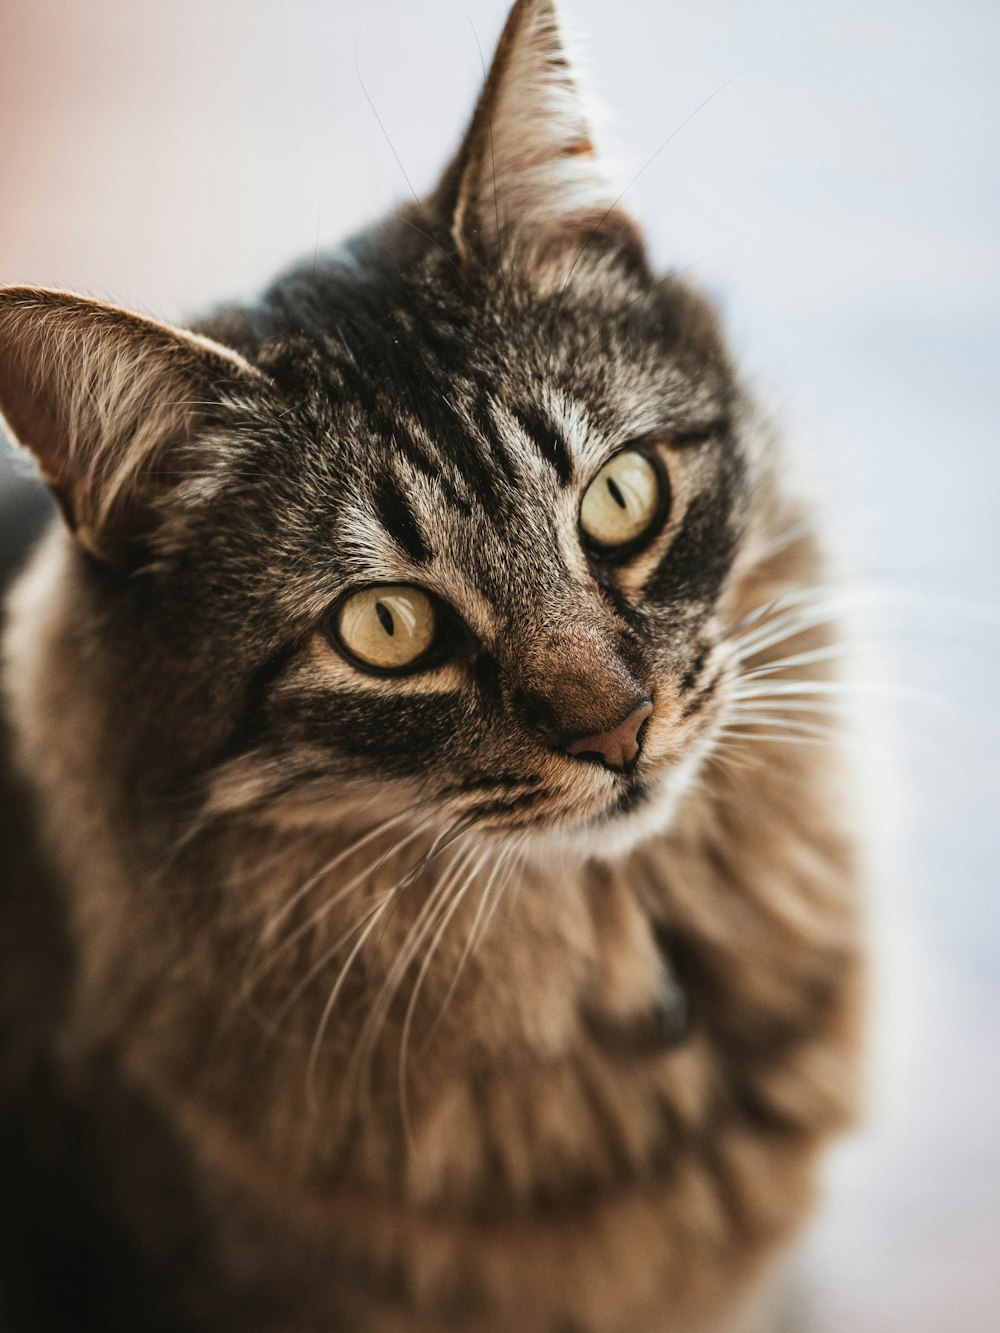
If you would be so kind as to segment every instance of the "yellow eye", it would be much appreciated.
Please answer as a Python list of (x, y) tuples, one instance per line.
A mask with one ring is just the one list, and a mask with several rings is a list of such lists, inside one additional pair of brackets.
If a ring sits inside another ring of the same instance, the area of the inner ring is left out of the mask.
[(631, 449), (621, 452), (609, 460), (590, 484), (583, 498), (580, 514), (581, 528), (591, 540), (603, 547), (622, 547), (635, 542), (649, 530), (663, 508), (663, 485), (657, 469), (644, 453)]
[(435, 639), (436, 619), (434, 606), (429, 597), (418, 589), (401, 585), (386, 585), (366, 589), (351, 596), (340, 608), (336, 622), (337, 637), (349, 653), (367, 665), (384, 669), (398, 669), (414, 663), (427, 652)]

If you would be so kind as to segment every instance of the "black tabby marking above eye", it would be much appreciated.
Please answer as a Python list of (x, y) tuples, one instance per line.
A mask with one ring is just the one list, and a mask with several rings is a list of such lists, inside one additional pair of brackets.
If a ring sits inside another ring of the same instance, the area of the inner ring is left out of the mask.
[(374, 497), (382, 524), (391, 539), (416, 563), (422, 564), (429, 560), (433, 554), (423, 534), (405, 497), (393, 479), (383, 476), (377, 482), (374, 491)]
[(571, 482), (573, 474), (573, 463), (568, 447), (541, 413), (535, 409), (514, 411), (515, 417), (525, 434), (536, 447), (544, 459), (553, 468), (560, 483), (566, 487)]

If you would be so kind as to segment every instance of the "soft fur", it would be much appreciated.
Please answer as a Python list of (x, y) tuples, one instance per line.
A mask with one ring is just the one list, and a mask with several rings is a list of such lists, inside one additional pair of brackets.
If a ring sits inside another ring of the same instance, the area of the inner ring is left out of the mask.
[[(11, 952), (3, 998), (12, 1037), (6, 1048), (7, 1184), (27, 1235), (56, 1231), (77, 1281), (62, 1306), (43, 1245), (7, 1236), (6, 1298), (12, 1328), (110, 1328), (648, 1333), (732, 1328), (811, 1203), (818, 1149), (852, 1114), (859, 985), (855, 875), (841, 759), (824, 709), (838, 643), (815, 596), (824, 564), (779, 454), (731, 367), (710, 309), (684, 284), (649, 273), (638, 234), (608, 191), (548, 0), (519, 0), (464, 143), (434, 195), (276, 283), (257, 306), (220, 311), (188, 334), (66, 293), (0, 291), (0, 409), (55, 491), (67, 522), (50, 530), (11, 598), (4, 678), (13, 749), (6, 806), (17, 853), (3, 908)], [(330, 612), (352, 588), (415, 583), (449, 609), (448, 649), (423, 672), (390, 677), (357, 669), (331, 641)], [(651, 544), (618, 565), (580, 541), (580, 495), (608, 456), (638, 440), (668, 474), (672, 508)], [(628, 775), (568, 756), (564, 740), (614, 723), (640, 693), (654, 700), (637, 769)]]

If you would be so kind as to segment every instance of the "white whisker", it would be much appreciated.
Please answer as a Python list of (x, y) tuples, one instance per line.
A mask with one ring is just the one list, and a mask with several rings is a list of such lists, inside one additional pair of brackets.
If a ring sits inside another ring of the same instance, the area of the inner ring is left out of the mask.
[(836, 680), (806, 681), (792, 680), (766, 681), (746, 687), (738, 682), (732, 693), (732, 697), (737, 700), (770, 699), (786, 696), (835, 697), (871, 697), (901, 699), (912, 699), (923, 702), (933, 702), (937, 697), (933, 691), (898, 683), (855, 680)]
[(746, 714), (734, 717), (733, 721), (747, 727), (758, 728), (762, 726), (770, 726), (776, 730), (792, 732), (799, 734), (832, 737), (839, 733), (835, 727), (822, 721), (810, 722), (798, 717), (787, 717), (777, 716), (763, 711), (759, 714)]
[(829, 735), (810, 735), (784, 734), (777, 732), (765, 732), (751, 731), (734, 727), (720, 728), (719, 736), (740, 739), (744, 741), (752, 741), (797, 744), (810, 744), (829, 743), (833, 737)]
[(855, 657), (860, 652), (856, 645), (845, 643), (836, 643), (769, 661), (762, 665), (740, 673), (738, 680), (743, 681), (759, 678), (764, 678), (795, 667)]
[(376, 908), (369, 914), (370, 919), (356, 942), (342, 967), (325, 1003), (311, 1048), (307, 1065), (306, 1082), (306, 1096), (310, 1109), (315, 1113), (317, 1109), (314, 1095), (315, 1089), (315, 1078), (324, 1035), (337, 1000), (353, 964), (368, 938), (396, 893), (395, 889), (385, 894)]
[(359, 1064), (364, 1060), (365, 1070), (369, 1069), (378, 1036), (383, 1027), (396, 994), (417, 951), (438, 918), (438, 913), (446, 906), (448, 893), (478, 849), (480, 843), (468, 848), (460, 848), (454, 860), (430, 892), (411, 926), (383, 983), (358, 1036), (348, 1064), (348, 1073), (345, 1079), (345, 1089), (350, 1086), (353, 1068), (358, 1064), (358, 1086), (360, 1090), (363, 1081)]
[(265, 943), (269, 936), (273, 936), (281, 924), (294, 909), (298, 902), (324, 877), (344, 861), (364, 847), (373, 840), (403, 822), (410, 817), (417, 806), (412, 804), (407, 809), (375, 826), (346, 847), (340, 850), (296, 890), (269, 919), (261, 933), (261, 943)]
[(250, 994), (260, 981), (270, 972), (281, 957), (305, 935), (320, 925), (341, 902), (384, 864), (422, 833), (435, 817), (432, 813), (410, 830), (391, 847), (382, 853), (351, 878), (335, 893), (323, 902), (315, 912), (273, 948), (269, 956), (251, 977), (247, 978), (242, 988), (244, 995)]
[(838, 716), (845, 716), (850, 714), (856, 701), (850, 699), (806, 698), (775, 698), (767, 696), (762, 696), (749, 699), (736, 698), (732, 707), (727, 710), (727, 716), (731, 717), (739, 715), (752, 716), (758, 712), (779, 711), (811, 713), (825, 713)]
[(502, 867), (507, 870), (507, 878), (500, 885), (497, 891), (498, 898), (505, 887), (514, 868), (515, 853), (522, 848), (529, 835), (523, 833), (520, 838), (513, 840), (501, 851), (482, 890), (479, 903), (468, 933), (464, 949), (438, 1013), (427, 1035), (426, 1041), (430, 1041), (452, 998), (462, 973), (474, 946), (478, 943), (477, 934), (487, 906), (491, 899), (493, 888)]
[[(409, 998), (401, 1031), (398, 1074), (398, 1083), (401, 1115), (406, 1139), (410, 1140), (410, 1131), (406, 1080), (407, 1062), (411, 1031), (417, 1004), (428, 969), (449, 925), (479, 873), (490, 852), (488, 845), (473, 866), (465, 872), (464, 884), (452, 895), (451, 901), (440, 916), (440, 922), (422, 961)], [(473, 850), (473, 856), (483, 844), (479, 842)]]

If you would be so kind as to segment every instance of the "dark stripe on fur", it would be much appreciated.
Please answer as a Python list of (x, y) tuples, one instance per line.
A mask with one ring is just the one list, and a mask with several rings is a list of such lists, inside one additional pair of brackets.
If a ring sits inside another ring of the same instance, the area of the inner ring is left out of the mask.
[(492, 815), (513, 813), (517, 811), (530, 809), (540, 800), (548, 796), (548, 790), (543, 787), (536, 790), (528, 791), (507, 800), (500, 799), (474, 806), (468, 813), (470, 819), (481, 819)]
[(679, 685), (679, 690), (682, 694), (690, 692), (697, 683), (712, 646), (703, 642), (700, 646), (697, 654), (687, 669)]
[(535, 408), (515, 411), (514, 416), (525, 433), (545, 460), (554, 469), (561, 484), (565, 486), (569, 484), (573, 475), (573, 464), (568, 448), (539, 410)]
[(470, 495), (474, 496), (478, 505), (490, 515), (496, 517), (504, 511), (504, 491), (501, 485), (501, 475), (485, 452), (487, 446), (468, 435), (453, 452), (452, 456), (456, 468)]
[(378, 507), (380, 520), (392, 539), (417, 563), (424, 563), (431, 558), (432, 552), (417, 524), (412, 511), (405, 497), (398, 487), (395, 479), (383, 473), (375, 483), (374, 498)]
[(332, 697), (326, 691), (273, 698), (268, 723), (285, 745), (298, 743), (329, 747), (331, 774), (349, 775), (355, 766), (351, 761), (364, 761), (382, 777), (407, 777), (426, 774), (430, 756), (441, 762), (442, 741), (459, 730), (463, 699), (459, 692), (395, 695), (387, 691), (374, 700), (370, 692), (342, 692)]
[(497, 788), (508, 790), (521, 786), (536, 787), (540, 780), (537, 776), (531, 775), (524, 776), (506, 772), (494, 774), (477, 774), (451, 787), (446, 788), (442, 794), (448, 794)]
[(675, 599), (708, 605), (716, 599), (735, 558), (737, 543), (731, 520), (732, 498), (730, 487), (723, 482), (717, 490), (700, 494), (688, 506), (681, 529), (648, 579), (643, 589), (644, 598), (654, 602), (668, 602)]
[(686, 719), (699, 712), (714, 695), (722, 677), (721, 668), (690, 698), (682, 710), (681, 717)]
[(471, 414), (483, 441), (491, 446), (494, 465), (509, 489), (516, 492), (521, 484), (520, 476), (504, 441), (493, 425), (488, 396), (485, 392), (480, 391), (477, 395)]

